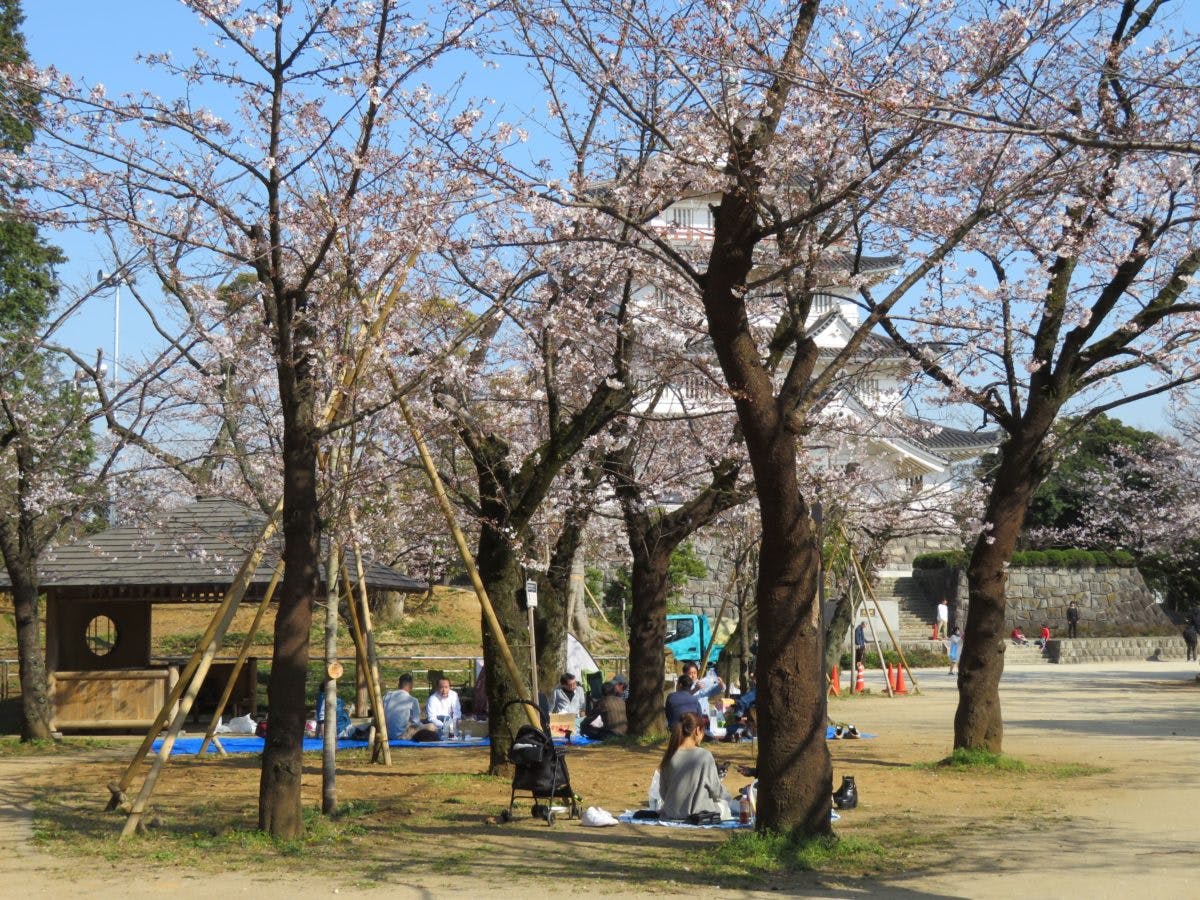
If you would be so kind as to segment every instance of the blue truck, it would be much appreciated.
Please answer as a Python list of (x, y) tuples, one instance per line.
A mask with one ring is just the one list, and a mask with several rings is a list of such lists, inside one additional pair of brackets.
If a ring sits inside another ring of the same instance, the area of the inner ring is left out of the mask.
[[(695, 614), (669, 614), (666, 620), (665, 648), (671, 651), (677, 661), (693, 660), (699, 663), (703, 658), (709, 644), (713, 642), (713, 631), (706, 616)], [(715, 664), (723, 648), (723, 644), (714, 644), (708, 660)]]

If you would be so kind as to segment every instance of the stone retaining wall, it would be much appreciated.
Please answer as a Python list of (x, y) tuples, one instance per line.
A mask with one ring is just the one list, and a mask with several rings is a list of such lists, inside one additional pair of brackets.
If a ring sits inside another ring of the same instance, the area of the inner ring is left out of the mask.
[[(1066, 609), (1073, 599), (1080, 611), (1079, 635), (1086, 637), (1093, 627), (1137, 629), (1172, 624), (1154, 599), (1137, 569), (1116, 567), (1066, 568), (1021, 567), (1010, 569), (1006, 588), (1005, 632), (1019, 624), (1032, 640), (1045, 622), (1056, 636), (1066, 632)], [(930, 596), (951, 598), (951, 623), (965, 623), (967, 603), (967, 579), (964, 571), (959, 569), (914, 570), (914, 578)]]
[(1051, 662), (1063, 664), (1131, 660), (1186, 659), (1186, 647), (1180, 636), (1151, 636), (1147, 637), (1116, 637), (1051, 640), (1048, 645), (1047, 656)]

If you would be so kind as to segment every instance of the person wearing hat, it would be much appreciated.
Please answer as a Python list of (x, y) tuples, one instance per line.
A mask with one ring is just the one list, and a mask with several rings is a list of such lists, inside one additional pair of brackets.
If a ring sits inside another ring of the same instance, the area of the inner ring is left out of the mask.
[(580, 733), (585, 737), (595, 740), (604, 740), (617, 735), (627, 734), (627, 721), (625, 701), (617, 693), (617, 688), (613, 681), (603, 683), (601, 698), (597, 704), (595, 717), (581, 724)]
[(627, 677), (621, 673), (617, 673), (611, 680), (615, 690), (615, 695), (623, 701), (628, 701), (628, 684)]

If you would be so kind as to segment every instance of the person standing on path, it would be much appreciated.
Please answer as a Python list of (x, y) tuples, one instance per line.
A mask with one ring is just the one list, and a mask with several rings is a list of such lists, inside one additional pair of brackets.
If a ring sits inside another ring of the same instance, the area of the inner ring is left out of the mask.
[(948, 654), (949, 656), (949, 670), (948, 674), (955, 674), (961, 651), (962, 640), (961, 629), (956, 626), (949, 638)]
[(949, 613), (948, 605), (946, 599), (941, 599), (937, 607), (937, 618), (936, 622), (937, 628), (937, 639), (942, 639), (946, 637), (948, 633)]
[(865, 620), (859, 622), (854, 631), (854, 646), (855, 656), (853, 669), (857, 670), (859, 664), (864, 662), (866, 649)]
[(1077, 627), (1080, 617), (1080, 612), (1075, 601), (1071, 600), (1066, 612), (1068, 631), (1067, 638), (1077, 638)]

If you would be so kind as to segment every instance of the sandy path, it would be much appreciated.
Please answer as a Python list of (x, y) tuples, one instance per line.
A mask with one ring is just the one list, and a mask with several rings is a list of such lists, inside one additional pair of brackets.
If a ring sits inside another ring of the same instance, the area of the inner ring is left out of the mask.
[[(1194, 838), (1200, 831), (1200, 775), (1197, 752), (1200, 733), (1200, 692), (1194, 665), (1169, 662), (1111, 665), (1014, 667), (1005, 674), (1006, 752), (1031, 761), (1088, 762), (1113, 771), (1055, 787), (1056, 807), (1031, 827), (1028, 816), (1013, 818), (1013, 826), (978, 834), (963, 826), (953, 841), (950, 863), (937, 871), (908, 873), (877, 879), (816, 880), (800, 875), (788, 893), (796, 896), (881, 897), (1127, 897), (1152, 893), (1155, 899), (1200, 896)], [(0, 840), (10, 851), (0, 855), (0, 897), (54, 896), (177, 898), (251, 895), (262, 898), (293, 898), (298, 895), (394, 897), (485, 896), (502, 900), (540, 893), (642, 896), (636, 884), (597, 886), (500, 882), (438, 877), (435, 872), (406, 872), (383, 888), (355, 889), (338, 880), (308, 874), (231, 872), (214, 875), (148, 866), (126, 873), (106, 861), (71, 870), (76, 863), (44, 854), (31, 845), (29, 772), (42, 771), (62, 758), (0, 758)], [(831, 716), (853, 717), (862, 730), (879, 733), (879, 739), (849, 747), (833, 745), (836, 775), (854, 771), (856, 752), (880, 759), (933, 758), (948, 749), (956, 695), (953, 680), (940, 669), (918, 672), (923, 696), (904, 700), (875, 697), (831, 704)], [(780, 891), (724, 890), (723, 897), (779, 897)], [(860, 780), (864, 816), (872, 807), (872, 782)], [(694, 884), (679, 893), (696, 894)], [(947, 810), (961, 816), (970, 808)]]

